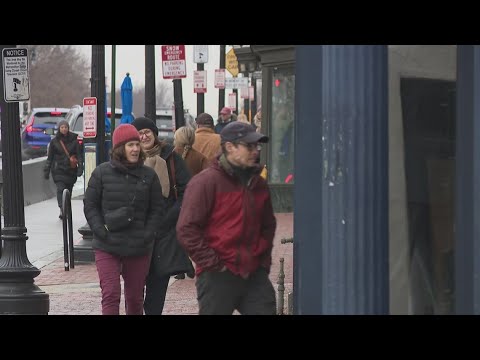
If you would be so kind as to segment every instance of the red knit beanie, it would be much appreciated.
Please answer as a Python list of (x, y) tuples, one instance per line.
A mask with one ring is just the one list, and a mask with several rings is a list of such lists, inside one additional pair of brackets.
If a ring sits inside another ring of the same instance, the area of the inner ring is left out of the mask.
[(140, 137), (137, 130), (133, 125), (129, 124), (122, 124), (115, 128), (113, 135), (113, 148), (123, 145), (128, 142), (131, 141), (140, 141)]

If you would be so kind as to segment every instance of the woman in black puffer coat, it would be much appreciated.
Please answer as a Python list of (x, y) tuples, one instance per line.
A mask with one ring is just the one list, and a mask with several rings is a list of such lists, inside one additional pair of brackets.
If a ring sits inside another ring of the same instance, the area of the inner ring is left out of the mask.
[[(49, 179), (50, 171), (57, 189), (57, 200), (60, 211), (59, 219), (62, 219), (62, 198), (64, 189), (68, 189), (72, 193), (73, 187), (77, 180), (77, 177), (81, 176), (83, 172), (83, 166), (82, 155), (77, 138), (77, 134), (69, 131), (69, 126), (67, 121), (63, 120), (58, 123), (58, 131), (55, 138), (49, 143), (47, 160), (44, 169), (44, 179)], [(78, 165), (75, 169), (70, 166), (69, 156), (77, 156)], [(69, 155), (68, 157), (62, 146), (62, 141)]]
[(137, 130), (131, 124), (122, 124), (115, 129), (113, 136), (113, 148), (110, 162), (103, 163), (96, 167), (89, 180), (84, 199), (84, 213), (88, 223), (93, 232), (93, 244), (96, 265), (102, 293), (102, 315), (118, 315), (121, 296), (121, 286), (120, 277), (124, 278), (124, 292), (126, 315), (143, 315), (143, 291), (150, 264), (151, 254), (155, 238), (166, 209), (166, 204), (158, 177), (155, 171), (143, 164), (145, 155), (141, 149)]

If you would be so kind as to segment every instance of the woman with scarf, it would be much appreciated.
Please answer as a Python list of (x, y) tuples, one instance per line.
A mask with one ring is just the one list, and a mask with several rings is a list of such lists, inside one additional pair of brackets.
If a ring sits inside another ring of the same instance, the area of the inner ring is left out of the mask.
[(156, 238), (149, 272), (146, 282), (144, 309), (146, 315), (162, 315), (165, 299), (170, 277), (179, 274), (186, 274), (193, 277), (194, 273), (193, 266), (187, 255), (176, 239), (176, 225), (180, 210), (185, 189), (190, 177), (186, 165), (181, 156), (174, 151), (174, 147), (158, 139), (158, 128), (150, 118), (138, 117), (131, 123), (138, 131), (141, 146), (146, 155), (145, 165), (153, 168), (157, 174), (162, 185), (163, 195), (166, 199), (167, 205), (167, 211), (159, 226), (159, 232)]

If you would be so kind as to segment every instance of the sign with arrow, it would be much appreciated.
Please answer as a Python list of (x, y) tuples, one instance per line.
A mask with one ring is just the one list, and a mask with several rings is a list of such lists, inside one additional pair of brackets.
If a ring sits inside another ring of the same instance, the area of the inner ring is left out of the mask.
[(88, 97), (83, 99), (83, 138), (95, 138), (97, 134), (97, 97)]
[(208, 45), (194, 45), (194, 63), (207, 63), (208, 61)]

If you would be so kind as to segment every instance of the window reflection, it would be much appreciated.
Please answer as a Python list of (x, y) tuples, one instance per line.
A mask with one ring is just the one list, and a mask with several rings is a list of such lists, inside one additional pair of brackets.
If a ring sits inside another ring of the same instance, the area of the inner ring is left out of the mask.
[(294, 180), (293, 176), (294, 160), (294, 105), (295, 77), (293, 67), (279, 67), (273, 69), (272, 84), (272, 96), (271, 133), (271, 156), (269, 177), (270, 183), (293, 184)]

